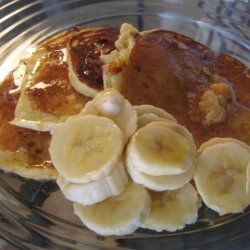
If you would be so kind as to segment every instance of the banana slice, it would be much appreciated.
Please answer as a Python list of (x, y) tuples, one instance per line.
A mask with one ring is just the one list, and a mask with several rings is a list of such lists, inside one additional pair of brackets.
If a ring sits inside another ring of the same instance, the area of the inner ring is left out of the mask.
[(171, 122), (161, 121), (155, 121), (154, 123), (153, 121), (151, 125), (155, 126), (164, 127), (170, 129), (175, 132), (184, 137), (188, 140), (192, 149), (194, 155), (195, 154), (196, 156), (196, 148), (192, 134), (189, 132), (187, 128), (179, 124)]
[(250, 193), (250, 160), (247, 167), (247, 180), (246, 189), (246, 193)]
[(138, 128), (139, 128), (143, 127), (152, 122), (159, 121), (167, 122), (166, 121), (172, 122), (176, 122), (173, 120), (169, 120), (165, 118), (159, 117), (158, 115), (151, 113), (146, 113), (144, 114), (139, 117), (138, 118)]
[(227, 138), (214, 137), (216, 138), (211, 138), (211, 139), (203, 143), (198, 150), (200, 152), (201, 152), (206, 148), (210, 146), (216, 145), (222, 143), (231, 142), (235, 142), (233, 143), (239, 144), (239, 145), (247, 150), (249, 150), (250, 148), (247, 144), (242, 141), (241, 141), (237, 139), (231, 138), (225, 137)]
[(194, 153), (194, 146), (187, 137), (182, 134), (183, 131), (187, 132), (181, 125), (174, 124), (177, 132), (171, 127), (168, 127), (169, 122), (163, 122), (164, 126), (163, 127), (161, 122), (152, 122), (144, 127), (140, 128), (133, 136), (128, 146), (127, 150), (127, 154), (132, 160), (136, 169), (141, 172), (151, 175), (159, 176), (160, 175), (171, 175), (184, 173), (187, 169), (193, 165), (195, 156)]
[(168, 121), (177, 122), (175, 118), (170, 114), (163, 109), (154, 106), (152, 105), (144, 104), (142, 105), (137, 105), (133, 106), (137, 113), (138, 117), (140, 117), (145, 114), (153, 114), (161, 118), (164, 118)]
[(137, 128), (137, 114), (133, 107), (128, 100), (124, 99), (124, 98), (119, 92), (111, 88), (109, 88), (102, 91), (91, 101), (86, 104), (84, 109), (80, 113), (80, 115), (91, 114), (102, 116), (105, 116), (111, 119), (120, 127), (123, 132), (124, 136), (126, 140), (130, 138), (133, 135)]
[(103, 115), (109, 117), (115, 117), (119, 114), (121, 113), (124, 99), (122, 95), (116, 90), (111, 88), (108, 88), (103, 91), (96, 96), (93, 101), (98, 111)]
[(120, 194), (124, 189), (128, 181), (128, 175), (126, 171), (122, 161), (120, 161), (116, 167), (112, 170), (110, 174), (104, 177), (99, 180), (89, 182), (84, 184), (76, 183), (69, 182), (59, 175), (57, 178), (57, 182), (61, 190), (66, 198), (74, 202), (77, 202), (84, 205), (90, 205), (101, 201), (109, 197)]
[(149, 215), (145, 219), (141, 227), (157, 231), (158, 232), (165, 230), (172, 232), (181, 229), (183, 229), (186, 224), (191, 224), (196, 222), (198, 215), (198, 210), (200, 206), (200, 200), (194, 187), (189, 183), (176, 190), (160, 192), (151, 192), (151, 200), (152, 198), (151, 207), (151, 211)]
[(237, 139), (223, 138), (216, 138), (210, 140), (202, 145), (200, 148), (197, 163), (197, 168), (194, 179), (198, 191), (206, 205), (217, 212), (221, 215), (229, 213), (235, 213), (242, 212), (250, 203), (249, 180), (250, 147)]
[(173, 175), (167, 175), (155, 176), (146, 174), (137, 170), (133, 163), (132, 159), (128, 158), (127, 156), (126, 162), (126, 166), (129, 173), (133, 181), (139, 184), (141, 184), (151, 190), (158, 191), (173, 190), (177, 189), (181, 187), (187, 183), (193, 178), (194, 172), (194, 166), (192, 166), (185, 171), (184, 173)]
[(80, 111), (79, 115), (90, 115), (101, 116), (100, 112), (99, 112), (95, 106), (94, 102), (92, 99), (91, 101), (87, 102), (83, 109)]
[(99, 234), (107, 236), (110, 235), (124, 235), (133, 233), (141, 224), (143, 219), (148, 215), (150, 211), (151, 201), (150, 195), (146, 188), (141, 185), (134, 183), (131, 180), (127, 185), (124, 191), (119, 195), (108, 198), (102, 202), (87, 206), (84, 206), (74, 202), (74, 211), (80, 218), (83, 223), (89, 228)]
[(83, 116), (76, 116), (72, 117), (65, 122), (55, 127), (52, 132), (52, 137), (49, 150), (53, 164), (60, 174), (68, 181), (78, 183), (86, 183), (90, 181), (97, 180), (109, 174), (117, 163), (122, 153), (124, 144), (124, 140), (122, 132), (118, 126), (109, 118), (90, 115)]
[(120, 127), (123, 132), (125, 136), (125, 138), (129, 139), (134, 134), (137, 129), (137, 120), (138, 120), (136, 111), (133, 108), (129, 101), (125, 100), (124, 99), (123, 104), (121, 110), (121, 111), (114, 119), (114, 120), (119, 127)]

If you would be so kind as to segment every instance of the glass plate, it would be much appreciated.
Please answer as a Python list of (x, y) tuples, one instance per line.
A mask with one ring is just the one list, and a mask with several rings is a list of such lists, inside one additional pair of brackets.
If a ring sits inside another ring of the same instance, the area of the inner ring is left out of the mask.
[[(175, 31), (189, 36), (215, 50), (230, 54), (250, 66), (250, 5), (248, 1), (231, 1), (165, 0), (158, 1), (140, 0), (135, 1), (55, 0), (15, 0), (11, 1), (3, 0), (0, 4), (0, 76), (1, 80), (16, 66), (19, 60), (31, 54), (40, 42), (59, 32), (77, 25), (85, 27), (102, 26), (115, 26), (127, 22), (131, 23), (141, 30), (156, 28), (162, 28)], [(85, 228), (73, 213), (71, 202), (65, 200), (54, 182), (40, 182), (24, 179), (14, 175), (8, 175), (0, 173), (0, 236), (20, 249), (160, 249), (164, 248), (171, 249), (250, 249), (250, 208), (246, 209), (245, 213), (220, 217), (215, 213), (204, 206), (199, 210), (199, 220), (195, 225), (187, 226), (184, 230), (173, 233), (157, 233), (152, 231), (139, 229), (133, 235), (114, 237), (101, 237)]]

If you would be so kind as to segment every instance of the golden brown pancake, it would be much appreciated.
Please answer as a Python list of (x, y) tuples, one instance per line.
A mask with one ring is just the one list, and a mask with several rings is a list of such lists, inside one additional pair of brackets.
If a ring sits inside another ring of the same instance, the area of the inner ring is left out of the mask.
[(67, 44), (71, 36), (78, 31), (68, 31), (60, 34), (45, 42), (39, 46), (29, 59), (28, 62), (24, 79), (21, 90), (21, 95), (15, 111), (15, 119), (11, 122), (15, 125), (40, 131), (48, 131), (56, 124), (60, 122), (65, 121), (68, 117), (77, 113), (81, 110), (89, 99), (75, 91), (70, 82), (68, 75), (68, 67), (66, 58), (67, 54), (66, 50)]
[[(113, 64), (109, 69), (111, 75), (121, 74), (120, 91), (133, 105), (150, 104), (163, 108), (174, 116), (179, 122), (187, 127), (193, 135), (197, 145), (213, 137), (232, 137), (237, 138), (250, 144), (250, 82), (249, 69), (240, 62), (227, 55), (214, 52), (208, 48), (185, 36), (172, 32), (160, 30), (155, 30), (142, 33), (133, 32), (134, 42), (130, 42), (131, 51), (128, 60), (120, 65)], [(29, 60), (26, 71), (20, 99), (15, 86), (12, 72), (0, 86), (0, 169), (8, 172), (12, 172), (28, 178), (39, 179), (50, 179), (56, 177), (56, 172), (51, 164), (48, 149), (51, 137), (48, 132), (38, 132), (30, 129), (45, 130), (47, 126), (64, 120), (71, 115), (77, 114), (90, 98), (80, 94), (71, 86), (66, 56), (66, 48), (70, 51), (74, 70), (81, 81), (98, 90), (103, 88), (101, 76), (101, 69), (102, 63), (99, 57), (110, 52), (113, 48), (118, 32), (116, 28), (106, 29), (100, 28), (89, 30), (75, 30), (62, 33), (41, 44)], [(206, 92), (215, 90), (220, 92), (218, 96), (211, 96), (222, 101), (222, 109), (227, 113), (222, 119), (210, 124), (205, 124), (206, 112), (201, 104)], [(15, 125), (24, 125), (31, 129), (15, 126), (9, 123), (15, 118)], [(226, 85), (230, 95), (222, 89)], [(73, 46), (75, 38), (78, 46)], [(216, 89), (218, 83), (224, 83)], [(85, 48), (82, 43), (86, 44)]]
[(40, 131), (49, 131), (57, 123), (64, 121), (70, 116), (78, 113), (84, 106), (86, 102), (90, 100), (89, 95), (81, 94), (76, 91), (74, 87), (78, 85), (83, 85), (87, 84), (98, 92), (102, 87), (102, 82), (101, 61), (98, 57), (104, 53), (108, 53), (114, 49), (114, 43), (117, 38), (119, 31), (117, 28), (103, 28), (101, 29), (78, 29), (64, 32), (48, 40), (41, 44), (28, 61), (25, 77), (22, 86), (21, 96), (15, 111), (15, 119), (11, 122), (15, 125)]
[[(77, 48), (80, 56), (85, 56), (90, 62), (92, 57), (95, 57), (94, 62), (88, 64), (89, 70), (95, 71), (101, 67), (98, 57), (95, 52), (101, 53), (108, 52), (114, 48), (114, 44), (109, 43), (110, 35), (114, 32), (118, 36), (118, 29), (107, 29), (108, 34), (95, 32), (96, 29), (88, 29), (87, 35), (84, 30), (78, 29), (64, 32), (46, 41), (39, 46), (32, 56), (28, 59), (24, 78), (21, 89), (21, 94), (17, 91), (12, 72), (0, 85), (0, 169), (17, 174), (24, 177), (41, 180), (54, 179), (57, 173), (51, 163), (48, 148), (50, 143), (51, 135), (47, 132), (38, 132), (33, 130), (48, 131), (57, 123), (63, 121), (70, 116), (78, 113), (90, 98), (80, 94), (72, 87), (69, 77), (66, 48), (71, 37), (76, 34), (79, 34), (78, 39), (85, 43), (88, 49), (88, 53), (83, 52), (83, 45)], [(100, 81), (100, 77), (91, 80), (93, 84)], [(73, 62), (79, 63), (78, 57), (74, 57)], [(117, 38), (113, 38), (113, 43), (116, 39)], [(90, 47), (93, 42), (94, 46)]]
[[(120, 88), (120, 92), (135, 105), (144, 104), (150, 104), (164, 109), (173, 115), (179, 122), (187, 127), (193, 135), (197, 144), (198, 145), (212, 137), (231, 137), (239, 139), (250, 144), (250, 80), (247, 67), (237, 60), (227, 55), (214, 52), (208, 48), (192, 39), (174, 32), (159, 30), (153, 31), (135, 35), (135, 44), (131, 52), (128, 63), (120, 68), (121, 77)], [(219, 82), (227, 86), (231, 96), (225, 101), (224, 108), (227, 116), (219, 122), (212, 123), (208, 126), (204, 125), (204, 118), (205, 114), (201, 107), (201, 101), (205, 92), (216, 86)]]
[(51, 163), (48, 148), (50, 142), (51, 136), (48, 132), (39, 132), (15, 126), (9, 123), (14, 117), (14, 111), (19, 98), (19, 93), (10, 91), (16, 89), (14, 82), (13, 74), (11, 72), (8, 77), (4, 80), (0, 86), (0, 169), (9, 172), (15, 173), (23, 177), (41, 180), (55, 179), (57, 173)]
[(117, 40), (119, 33), (119, 28), (97, 28), (95, 29), (85, 29), (75, 34), (70, 38), (67, 49), (68, 55), (69, 77), (73, 86), (78, 92), (90, 97), (94, 97), (99, 91), (103, 89), (102, 70), (102, 61), (100, 60), (100, 56), (108, 54), (115, 49), (115, 41)]

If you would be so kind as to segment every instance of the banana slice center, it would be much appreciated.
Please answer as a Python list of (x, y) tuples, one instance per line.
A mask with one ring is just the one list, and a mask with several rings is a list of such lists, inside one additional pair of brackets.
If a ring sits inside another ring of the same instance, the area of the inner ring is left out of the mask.
[(138, 132), (137, 136), (135, 138), (135, 144), (134, 146), (138, 149), (138, 153), (140, 157), (144, 158), (147, 162), (153, 165), (158, 164), (156, 165), (164, 167), (168, 164), (174, 166), (185, 165), (188, 157), (187, 156), (191, 154), (190, 146), (188, 140), (182, 136), (167, 128), (160, 127), (154, 130), (145, 127), (143, 130), (143, 133)]

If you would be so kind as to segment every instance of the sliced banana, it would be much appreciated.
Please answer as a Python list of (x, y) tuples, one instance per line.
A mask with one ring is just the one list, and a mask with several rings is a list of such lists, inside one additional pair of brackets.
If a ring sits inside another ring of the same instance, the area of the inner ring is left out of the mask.
[(121, 113), (122, 108), (124, 99), (122, 95), (116, 90), (111, 88), (108, 88), (103, 91), (96, 96), (93, 101), (97, 110), (103, 115), (109, 117), (115, 117), (120, 113)]
[(88, 102), (87, 102), (83, 109), (80, 111), (79, 115), (92, 115), (101, 116), (101, 114), (97, 109), (95, 105), (93, 100), (92, 100)]
[[(185, 136), (179, 131), (175, 132), (173, 128), (167, 126), (168, 122), (164, 122), (165, 126), (158, 125), (159, 122), (152, 122), (136, 131), (131, 140), (128, 146), (127, 150), (127, 154), (133, 161), (134, 165), (138, 171), (151, 175), (159, 176), (160, 175), (171, 175), (184, 173), (186, 170), (194, 164), (194, 146), (186, 136)], [(178, 130), (179, 130), (180, 126), (178, 124)]]
[(250, 193), (250, 160), (247, 167), (247, 180), (246, 189), (246, 193)]
[(140, 117), (145, 114), (153, 114), (161, 118), (163, 118), (167, 120), (168, 121), (177, 122), (175, 118), (170, 114), (163, 109), (154, 106), (152, 105), (145, 104), (141, 105), (137, 105), (133, 106), (137, 113), (138, 117)]
[(250, 204), (249, 177), (250, 147), (242, 142), (235, 139), (225, 138), (217, 138), (209, 140), (200, 147), (197, 163), (197, 168), (194, 179), (198, 191), (206, 205), (217, 212), (221, 215), (229, 213), (234, 213), (243, 212), (246, 207)]
[(192, 135), (188, 130), (187, 128), (179, 124), (171, 122), (159, 121), (155, 121), (154, 123), (153, 121), (151, 125), (154, 126), (165, 127), (172, 130), (173, 131), (186, 138), (189, 142), (192, 149), (193, 154), (197, 155), (196, 154), (196, 146), (194, 142), (193, 136)]
[(186, 224), (191, 224), (196, 222), (198, 215), (198, 210), (200, 206), (200, 201), (196, 191), (192, 185), (189, 183), (176, 190), (160, 192), (151, 192), (151, 200), (152, 198), (151, 207), (151, 211), (149, 215), (145, 219), (141, 227), (153, 230), (160, 232), (164, 230), (172, 232), (179, 229), (183, 229)]
[(242, 147), (246, 149), (247, 150), (249, 150), (250, 149), (249, 145), (248, 145), (242, 141), (238, 140), (238, 139), (226, 137), (225, 138), (215, 137), (205, 142), (201, 145), (200, 146), (198, 150), (200, 152), (201, 152), (206, 148), (210, 146), (216, 145), (222, 143), (233, 142), (240, 145)]
[(159, 117), (158, 115), (151, 113), (146, 113), (144, 114), (139, 117), (138, 118), (138, 128), (139, 128), (143, 127), (152, 122), (158, 121), (162, 121), (165, 122), (167, 121), (171, 122), (175, 122), (176, 121), (169, 120), (165, 118)]
[(124, 140), (122, 132), (118, 126), (109, 118), (90, 115), (86, 115), (84, 116), (76, 116), (72, 117), (65, 122), (57, 126), (53, 129), (51, 142), (49, 150), (53, 164), (60, 174), (68, 181), (78, 183), (86, 183), (90, 181), (97, 180), (109, 174), (120, 158), (123, 150)]
[(93, 181), (83, 184), (79, 183), (75, 183), (69, 182), (59, 175), (57, 178), (57, 182), (61, 190), (66, 198), (74, 202), (77, 202), (84, 205), (90, 205), (101, 201), (109, 197), (120, 194), (124, 189), (128, 181), (128, 175), (126, 171), (122, 161), (120, 161), (116, 167), (112, 170), (110, 174), (104, 177), (99, 180)]
[(150, 195), (146, 188), (141, 185), (134, 183), (131, 180), (127, 185), (124, 191), (119, 195), (108, 198), (103, 201), (102, 202), (87, 206), (84, 206), (74, 202), (74, 211), (80, 218), (83, 223), (89, 228), (99, 234), (107, 236), (110, 235), (124, 235), (133, 233), (141, 224), (144, 218), (148, 215), (150, 211), (151, 201)]
[(125, 138), (132, 138), (130, 137), (134, 134), (137, 129), (137, 120), (138, 120), (136, 111), (133, 108), (129, 101), (125, 100), (124, 99), (123, 104), (121, 110), (121, 111), (114, 119), (114, 120), (119, 127), (120, 127), (123, 132), (125, 136)]
[(86, 104), (84, 109), (80, 113), (80, 115), (91, 114), (102, 116), (105, 116), (111, 119), (120, 127), (123, 132), (126, 141), (133, 135), (137, 128), (137, 114), (130, 102), (123, 97), (119, 92), (112, 88), (107, 88), (96, 95), (94, 99)]
[(132, 159), (128, 158), (127, 156), (126, 162), (126, 166), (129, 173), (133, 181), (139, 184), (143, 185), (147, 188), (151, 190), (158, 191), (173, 190), (177, 189), (181, 187), (190, 181), (193, 177), (195, 168), (194, 165), (188, 168), (184, 173), (173, 175), (165, 175), (155, 176), (146, 174), (137, 170), (133, 163)]

